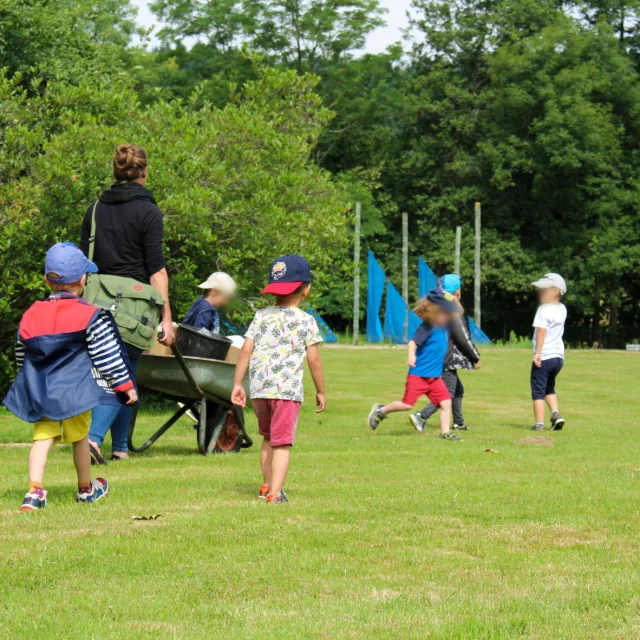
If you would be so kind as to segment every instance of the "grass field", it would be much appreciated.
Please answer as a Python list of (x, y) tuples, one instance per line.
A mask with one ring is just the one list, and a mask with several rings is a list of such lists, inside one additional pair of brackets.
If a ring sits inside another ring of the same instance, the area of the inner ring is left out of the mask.
[[(23, 515), (17, 511), (26, 486), (26, 447), (0, 445), (0, 638), (129, 638), (485, 638), (640, 638), (639, 438), (640, 394), (640, 354), (571, 351), (560, 379), (561, 407), (568, 422), (564, 432), (547, 434), (550, 446), (519, 444), (531, 422), (528, 394), (529, 352), (488, 348), (480, 372), (463, 374), (467, 388), (466, 415), (473, 429), (460, 444), (436, 439), (434, 424), (427, 435), (416, 434), (402, 415), (390, 417), (375, 434), (366, 427), (366, 414), (374, 401), (395, 399), (403, 389), (405, 356), (403, 350), (324, 350), (330, 407), (320, 420), (308, 403), (303, 414), (288, 481), (289, 505), (267, 506), (259, 501), (258, 445), (242, 454), (202, 458), (195, 453), (195, 433), (185, 419), (147, 453), (104, 470), (113, 487), (109, 498), (91, 507), (76, 505), (71, 451), (59, 446), (51, 456), (47, 479), (51, 505), (43, 512)], [(30, 429), (4, 412), (0, 414), (0, 442), (27, 442)], [(138, 439), (159, 424), (163, 416), (144, 414)], [(132, 516), (163, 514), (156, 521), (133, 521)]]

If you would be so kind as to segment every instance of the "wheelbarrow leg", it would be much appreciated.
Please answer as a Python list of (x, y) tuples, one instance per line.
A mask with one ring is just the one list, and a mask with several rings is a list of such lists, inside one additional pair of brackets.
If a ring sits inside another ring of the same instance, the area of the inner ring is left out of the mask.
[(199, 411), (199, 418), (197, 436), (199, 453), (202, 455), (206, 455), (206, 433), (207, 411), (207, 403), (205, 399), (201, 403)]
[(145, 451), (182, 417), (192, 406), (185, 404), (166, 422), (143, 444), (139, 447), (135, 447), (133, 444), (133, 437), (137, 416), (138, 404), (133, 408), (131, 421), (129, 426), (128, 443), (129, 450), (135, 453), (140, 453)]
[(210, 455), (214, 450), (217, 444), (221, 434), (227, 418), (228, 409), (219, 405), (218, 406), (218, 414), (215, 428), (212, 433), (208, 443), (206, 451), (206, 455)]
[(244, 448), (249, 448), (253, 445), (253, 441), (247, 433), (246, 430), (244, 416), (244, 410), (235, 406), (232, 410), (237, 423), (240, 429), (241, 436), (243, 440), (241, 447)]

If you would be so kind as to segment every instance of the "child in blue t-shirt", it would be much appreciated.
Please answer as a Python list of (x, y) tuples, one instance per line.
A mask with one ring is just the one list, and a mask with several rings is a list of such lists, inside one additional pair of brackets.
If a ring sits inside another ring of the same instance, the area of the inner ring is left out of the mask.
[(220, 319), (218, 310), (226, 305), (235, 294), (236, 284), (232, 277), (223, 272), (215, 272), (204, 282), (198, 286), (203, 290), (202, 297), (198, 298), (191, 307), (183, 320), (183, 324), (194, 328), (205, 333), (220, 334)]
[(453, 297), (441, 289), (433, 289), (416, 307), (415, 312), (423, 321), (408, 345), (408, 372), (404, 397), (387, 405), (375, 404), (369, 414), (368, 423), (373, 430), (377, 429), (381, 421), (385, 419), (389, 413), (411, 410), (421, 396), (426, 395), (433, 405), (440, 408), (440, 423), (441, 429), (440, 438), (453, 441), (462, 440), (458, 436), (450, 431), (452, 404), (451, 398), (446, 386), (442, 379), (443, 367), (448, 344), (447, 327), (453, 317), (459, 310)]

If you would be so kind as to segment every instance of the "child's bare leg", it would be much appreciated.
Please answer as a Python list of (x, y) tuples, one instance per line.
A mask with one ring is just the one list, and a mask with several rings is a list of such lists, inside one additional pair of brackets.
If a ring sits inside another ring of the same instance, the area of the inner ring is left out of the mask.
[(557, 395), (555, 394), (550, 394), (552, 395), (547, 395), (545, 398), (548, 406), (552, 413), (555, 413), (559, 411), (558, 406), (558, 402)]
[(279, 495), (283, 489), (288, 469), (290, 457), (291, 445), (286, 445), (282, 446), (272, 447), (271, 480), (271, 494)]
[(440, 423), (441, 433), (446, 433), (450, 431), (450, 427), (452, 412), (452, 401), (449, 399), (441, 402), (440, 407)]
[(395, 401), (382, 407), (381, 411), (386, 415), (390, 413), (397, 412), (408, 411), (412, 409), (414, 405), (409, 405), (401, 401)]
[(545, 400), (534, 400), (533, 402), (534, 416), (536, 424), (544, 424), (545, 416)]
[(87, 486), (90, 484), (91, 476), (90, 472), (91, 468), (91, 462), (88, 436), (79, 441), (73, 443), (73, 457), (78, 479), (78, 486), (82, 488)]
[(44, 473), (46, 466), (48, 454), (54, 443), (54, 438), (34, 441), (29, 454), (29, 475), (30, 483), (37, 487), (42, 487)]
[(273, 453), (274, 451), (269, 441), (264, 437), (261, 449), (260, 456), (261, 466), (263, 478), (263, 484), (270, 484), (271, 480), (272, 470)]

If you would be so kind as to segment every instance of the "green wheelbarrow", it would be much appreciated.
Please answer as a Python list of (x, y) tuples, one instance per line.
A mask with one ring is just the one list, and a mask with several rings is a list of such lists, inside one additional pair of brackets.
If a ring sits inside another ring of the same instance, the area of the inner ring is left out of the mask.
[[(137, 448), (133, 442), (137, 413), (137, 405), (134, 409), (129, 429), (128, 445), (131, 452), (140, 453), (148, 449), (186, 413), (190, 410), (197, 420), (197, 444), (200, 455), (235, 452), (252, 446), (253, 442), (246, 432), (243, 409), (235, 406), (230, 401), (233, 385), (235, 365), (220, 360), (183, 356), (175, 343), (171, 348), (173, 355), (153, 355), (145, 352), (141, 357), (137, 371), (137, 383), (140, 388), (157, 392), (179, 404), (179, 409), (145, 442)], [(248, 388), (246, 378), (244, 384), (248, 394)]]

